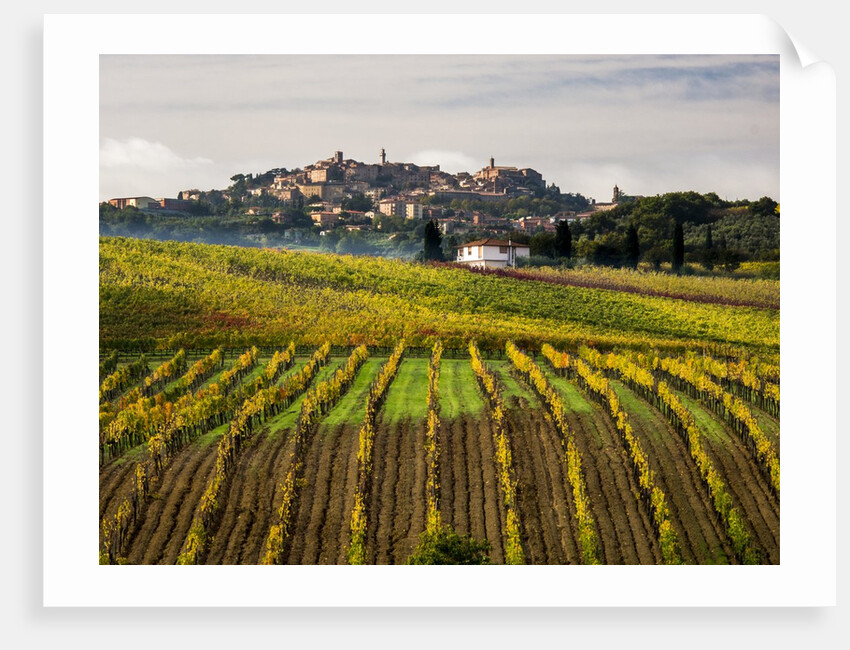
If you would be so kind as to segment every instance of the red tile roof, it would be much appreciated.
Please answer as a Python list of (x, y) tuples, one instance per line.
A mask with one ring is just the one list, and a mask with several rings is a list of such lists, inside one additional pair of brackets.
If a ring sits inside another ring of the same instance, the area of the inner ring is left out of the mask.
[(522, 247), (529, 248), (529, 245), (516, 242), (512, 242), (507, 240), (501, 240), (489, 238), (468, 242), (456, 246), (453, 248), (462, 248), (470, 246), (486, 245), (495, 246), (501, 246)]

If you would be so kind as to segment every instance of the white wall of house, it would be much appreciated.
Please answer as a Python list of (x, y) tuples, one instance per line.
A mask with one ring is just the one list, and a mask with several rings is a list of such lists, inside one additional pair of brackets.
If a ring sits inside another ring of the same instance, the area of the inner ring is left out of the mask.
[(507, 266), (513, 266), (517, 257), (530, 257), (530, 248), (526, 246), (502, 246), (488, 245), (465, 246), (458, 249), (456, 261), (474, 266), (489, 268), (501, 268)]

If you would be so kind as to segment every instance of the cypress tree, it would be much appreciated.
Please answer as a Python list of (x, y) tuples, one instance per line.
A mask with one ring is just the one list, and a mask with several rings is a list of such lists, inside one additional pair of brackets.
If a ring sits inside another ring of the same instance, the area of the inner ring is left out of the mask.
[(703, 266), (708, 270), (713, 270), (715, 258), (716, 256), (713, 244), (711, 227), (709, 224), (707, 227), (704, 247), (703, 256)]
[(634, 225), (630, 225), (626, 234), (625, 251), (626, 265), (634, 269), (638, 268), (637, 267), (640, 255), (639, 240), (637, 231)]
[(437, 224), (433, 220), (429, 220), (425, 228), (424, 234), (423, 257), (424, 260), (435, 260), (439, 261), (443, 259), (441, 244), (442, 242), (442, 235)]
[(672, 269), (674, 272), (679, 273), (684, 263), (684, 240), (683, 229), (681, 223), (677, 221), (674, 232), (672, 258)]
[(568, 222), (565, 220), (557, 222), (556, 229), (556, 238), (555, 243), (556, 253), (558, 257), (567, 258), (571, 258), (572, 237)]

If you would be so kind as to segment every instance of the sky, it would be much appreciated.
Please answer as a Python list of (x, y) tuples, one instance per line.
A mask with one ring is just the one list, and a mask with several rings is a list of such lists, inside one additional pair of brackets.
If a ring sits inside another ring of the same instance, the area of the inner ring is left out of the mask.
[(779, 201), (779, 57), (774, 55), (599, 56), (505, 55), (100, 55), (100, 200), (128, 196), (175, 197), (182, 189), (225, 189), (232, 175), (306, 166), (341, 150), (345, 157), (377, 164), (382, 146), (389, 161), (440, 165), (445, 172), (478, 171), (494, 156), (496, 164), (534, 168), (563, 192), (574, 192), (599, 201), (610, 201), (615, 183), (625, 194), (649, 196), (674, 191), (716, 192), (721, 198), (754, 200), (767, 195)]

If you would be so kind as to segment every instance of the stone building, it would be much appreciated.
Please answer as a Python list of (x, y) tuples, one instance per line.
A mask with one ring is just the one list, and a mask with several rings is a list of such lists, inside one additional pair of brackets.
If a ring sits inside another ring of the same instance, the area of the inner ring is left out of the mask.
[(339, 183), (329, 183), (305, 183), (297, 184), (296, 187), (305, 198), (315, 197), (327, 201), (339, 201), (343, 198), (345, 189), (343, 184)]
[(545, 188), (545, 183), (540, 173), (530, 168), (519, 169), (514, 166), (496, 166), (492, 156), (488, 166), (478, 171), (473, 177), (475, 181), (494, 192), (498, 192), (518, 185), (528, 187), (540, 187)]

